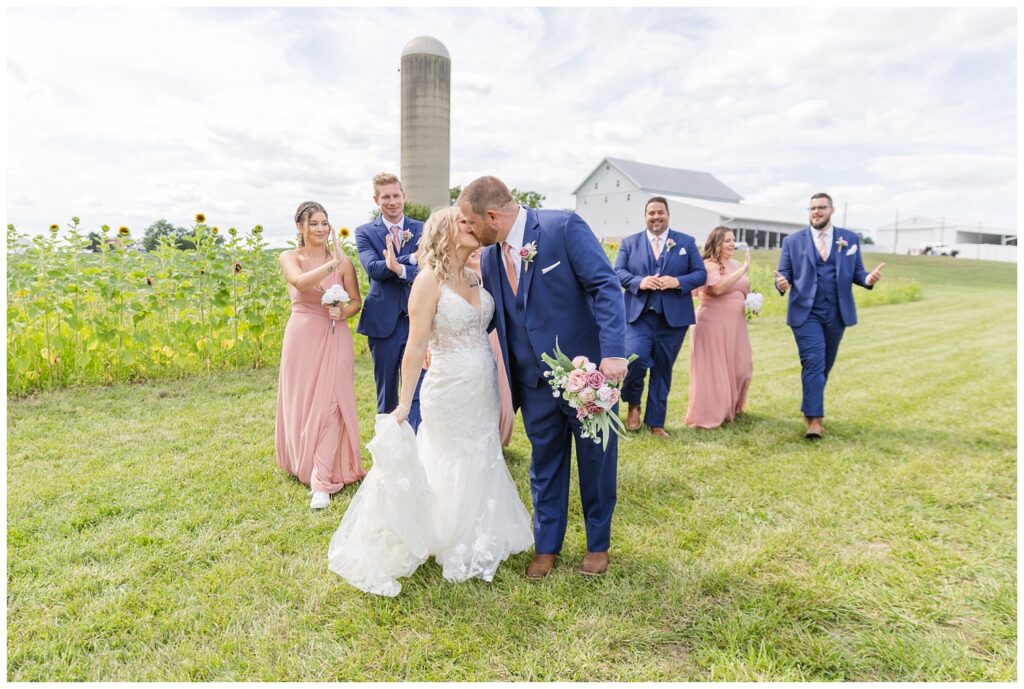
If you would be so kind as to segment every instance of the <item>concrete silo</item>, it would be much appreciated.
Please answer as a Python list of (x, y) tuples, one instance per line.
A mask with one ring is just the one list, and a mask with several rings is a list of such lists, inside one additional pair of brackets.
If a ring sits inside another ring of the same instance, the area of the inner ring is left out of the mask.
[(451, 61), (448, 51), (439, 40), (427, 36), (421, 36), (411, 40), (405, 47), (401, 56), (401, 179), (409, 202), (429, 205), (433, 209), (449, 205)]

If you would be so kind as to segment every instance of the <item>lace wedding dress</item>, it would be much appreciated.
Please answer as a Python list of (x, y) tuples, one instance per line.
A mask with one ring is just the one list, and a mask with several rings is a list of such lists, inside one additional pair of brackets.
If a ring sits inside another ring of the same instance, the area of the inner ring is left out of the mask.
[(477, 578), (490, 581), (500, 563), (512, 554), (525, 550), (533, 544), (532, 524), (503, 459), (499, 434), (499, 398), (495, 360), (486, 329), (495, 309), (489, 292), (479, 287), (480, 307), (476, 307), (442, 284), (430, 341), (431, 362), (420, 392), (422, 421), (416, 435), (406, 421), (399, 426), (391, 415), (377, 415), (374, 438), (368, 445), (374, 463), (351, 503), (329, 545), (328, 567), (361, 591), (393, 597), (402, 590), (397, 578), (408, 576), (432, 554), (442, 567), (444, 577), (452, 582)]

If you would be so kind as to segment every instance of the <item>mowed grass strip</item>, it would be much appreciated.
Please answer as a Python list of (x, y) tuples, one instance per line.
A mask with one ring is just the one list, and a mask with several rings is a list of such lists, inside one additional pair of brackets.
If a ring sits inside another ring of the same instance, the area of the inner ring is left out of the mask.
[[(750, 326), (756, 368), (747, 414), (717, 431), (690, 430), (681, 424), (687, 399), (688, 345), (677, 363), (665, 442), (641, 433), (620, 444), (619, 487), (610, 576), (592, 581), (573, 572), (586, 548), (574, 478), (566, 546), (551, 578), (536, 584), (521, 576), (531, 554), (520, 554), (501, 567), (493, 583), (448, 584), (432, 561), (419, 569), (396, 600), (362, 595), (326, 569), (326, 546), (356, 488), (344, 489), (324, 512), (311, 513), (306, 488), (277, 469), (273, 458), (276, 371), (237, 372), (179, 381), (60, 391), (8, 402), (8, 680), (29, 680), (1002, 680), (1016, 678), (1016, 291), (1016, 265), (885, 255), (887, 280), (912, 279), (922, 284), (924, 300), (860, 309), (860, 324), (847, 331), (827, 392), (826, 439), (813, 444), (803, 441), (797, 349), (782, 317), (757, 318)], [(357, 393), (363, 442), (371, 438), (374, 413), (371, 362), (357, 361)], [(506, 456), (524, 502), (528, 503), (529, 446), (520, 425)], [(754, 260), (773, 265), (776, 254), (758, 253)]]

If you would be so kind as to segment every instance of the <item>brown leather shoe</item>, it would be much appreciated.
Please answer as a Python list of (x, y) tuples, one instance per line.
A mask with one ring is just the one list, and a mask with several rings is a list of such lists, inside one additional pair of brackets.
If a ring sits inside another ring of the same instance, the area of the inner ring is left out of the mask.
[(603, 552), (588, 552), (584, 556), (579, 572), (584, 575), (591, 576), (603, 576), (607, 572), (609, 561), (609, 556), (607, 551)]
[(651, 433), (656, 436), (663, 438), (669, 438), (670, 434), (662, 427), (651, 427)]
[(557, 555), (553, 554), (535, 554), (534, 558), (526, 570), (526, 579), (543, 579), (550, 573), (554, 565)]
[(642, 427), (640, 415), (641, 410), (640, 405), (628, 404), (628, 414), (625, 426), (627, 431), (638, 431)]
[(820, 417), (812, 417), (806, 418), (807, 426), (807, 430), (805, 434), (805, 438), (810, 439), (821, 439), (823, 436), (823, 428)]

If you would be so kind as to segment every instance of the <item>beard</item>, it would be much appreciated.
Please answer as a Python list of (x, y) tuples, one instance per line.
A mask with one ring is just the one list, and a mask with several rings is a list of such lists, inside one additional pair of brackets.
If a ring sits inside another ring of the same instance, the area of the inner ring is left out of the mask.
[(830, 222), (830, 218), (823, 220), (819, 223), (811, 223), (812, 227), (817, 230), (821, 230), (827, 227)]

